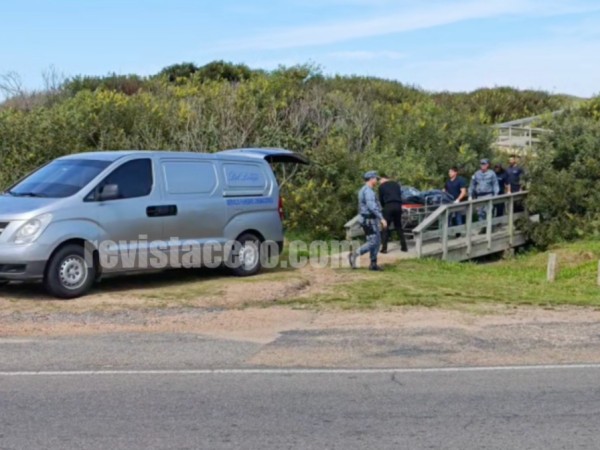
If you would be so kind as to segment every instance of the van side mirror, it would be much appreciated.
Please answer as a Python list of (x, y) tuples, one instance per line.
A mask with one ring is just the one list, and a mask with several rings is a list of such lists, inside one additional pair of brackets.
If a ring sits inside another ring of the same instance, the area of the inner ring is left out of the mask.
[(99, 191), (97, 197), (97, 201), (104, 201), (118, 199), (120, 195), (119, 192), (119, 188), (117, 184), (107, 184), (102, 187)]

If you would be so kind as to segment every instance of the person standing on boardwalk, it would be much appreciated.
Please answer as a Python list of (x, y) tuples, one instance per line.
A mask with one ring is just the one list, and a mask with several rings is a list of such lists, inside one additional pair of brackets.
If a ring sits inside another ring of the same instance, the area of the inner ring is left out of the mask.
[(521, 179), (524, 174), (523, 169), (517, 165), (517, 155), (511, 155), (509, 159), (509, 165), (506, 171), (506, 175), (507, 193), (516, 193), (522, 191), (522, 181)]
[[(452, 197), (455, 204), (457, 204), (467, 200), (468, 195), (467, 190), (467, 182), (463, 177), (459, 176), (459, 172), (458, 167), (454, 166), (449, 169), (448, 175), (449, 177), (444, 186), (444, 191)], [(458, 210), (453, 212), (450, 218), (450, 226), (457, 226), (464, 225), (465, 221), (465, 214), (464, 210)]]
[(354, 270), (356, 267), (356, 261), (358, 257), (366, 253), (370, 253), (370, 263), (369, 270), (376, 271), (384, 270), (377, 264), (377, 260), (381, 239), (381, 228), (387, 228), (387, 223), (382, 214), (382, 210), (374, 190), (379, 177), (375, 171), (368, 171), (363, 176), (365, 184), (358, 193), (359, 220), (366, 237), (366, 243), (356, 251), (352, 251), (349, 255), (349, 261), (350, 265)]
[[(487, 158), (480, 161), (480, 170), (473, 175), (471, 183), (469, 187), (469, 199), (479, 199), (498, 195), (499, 191), (498, 179), (495, 172), (490, 169), (490, 162)], [(478, 208), (477, 212), (480, 221), (486, 220), (487, 214), (487, 207), (483, 206)]]
[[(496, 174), (498, 180), (499, 190), (499, 195), (505, 195), (508, 185), (508, 173), (499, 162), (494, 167), (494, 171)], [(498, 217), (502, 217), (505, 212), (505, 203), (500, 203), (495, 205), (494, 204), (495, 216)]]
[(383, 216), (388, 224), (388, 228), (382, 231), (382, 244), (381, 253), (387, 253), (388, 242), (391, 234), (390, 227), (392, 223), (398, 235), (400, 246), (402, 252), (407, 252), (408, 248), (402, 227), (402, 193), (400, 184), (396, 181), (392, 180), (387, 176), (383, 174), (380, 176), (379, 197), (380, 203), (383, 209)]

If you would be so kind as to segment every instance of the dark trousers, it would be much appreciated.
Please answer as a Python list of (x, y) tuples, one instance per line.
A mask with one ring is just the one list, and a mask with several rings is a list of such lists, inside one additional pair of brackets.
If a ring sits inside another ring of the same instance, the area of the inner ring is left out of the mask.
[[(525, 208), (522, 200), (520, 200), (514, 202), (514, 211), (515, 213), (519, 213), (525, 211)], [(521, 186), (519, 185), (511, 185), (511, 193), (517, 193), (521, 191)]]
[(494, 205), (495, 215), (496, 217), (500, 217), (504, 216), (505, 212), (505, 203), (502, 203)]
[(402, 228), (402, 204), (394, 202), (384, 205), (383, 210), (383, 215), (388, 224), (388, 228), (383, 231), (382, 236), (382, 249), (386, 252), (388, 242), (390, 238), (391, 232), (389, 228), (393, 223), (395, 231), (397, 231), (402, 251), (407, 251), (407, 243)]
[(376, 265), (381, 241), (381, 236), (380, 225), (379, 220), (375, 219), (368, 219), (367, 226), (363, 228), (365, 232), (366, 238), (366, 243), (358, 249), (358, 254), (361, 256), (366, 253), (370, 253), (370, 257), (371, 265)]

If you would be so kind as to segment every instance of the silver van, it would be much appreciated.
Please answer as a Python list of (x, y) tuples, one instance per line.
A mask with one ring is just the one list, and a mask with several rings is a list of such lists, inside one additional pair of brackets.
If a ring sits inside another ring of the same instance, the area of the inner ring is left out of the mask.
[(60, 298), (74, 298), (85, 294), (98, 278), (109, 275), (182, 266), (180, 261), (169, 258), (175, 253), (188, 257), (192, 249), (223, 248), (230, 242), (237, 244), (231, 251), (221, 253), (224, 260), (235, 262), (231, 269), (238, 276), (253, 275), (261, 269), (263, 241), (274, 243), (280, 249), (283, 243), (283, 211), (278, 184), (269, 164), (280, 163), (306, 164), (307, 160), (301, 155), (283, 149), (237, 149), (211, 154), (147, 151), (113, 151), (75, 154), (56, 159), (25, 177), (0, 195), (0, 283), (41, 280), (49, 293)]

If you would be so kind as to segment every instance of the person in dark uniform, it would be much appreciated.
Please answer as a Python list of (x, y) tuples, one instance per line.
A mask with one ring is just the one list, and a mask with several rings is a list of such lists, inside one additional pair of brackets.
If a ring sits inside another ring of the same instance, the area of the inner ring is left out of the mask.
[[(496, 174), (498, 181), (499, 192), (498, 195), (504, 195), (509, 187), (507, 171), (503, 168), (502, 164), (497, 163), (494, 167), (494, 171)], [(495, 215), (497, 217), (502, 217), (505, 212), (505, 203), (494, 205)]]
[[(467, 187), (467, 182), (463, 177), (459, 176), (459, 172), (457, 167), (454, 166), (450, 168), (448, 173), (449, 177), (445, 184), (444, 191), (452, 197), (455, 203), (460, 203), (468, 198)], [(463, 210), (453, 212), (450, 219), (450, 226), (457, 226), (464, 225), (465, 221), (465, 215)]]
[(407, 252), (408, 248), (402, 227), (402, 194), (401, 187), (399, 183), (382, 174), (380, 178), (379, 195), (379, 199), (383, 209), (383, 215), (389, 227), (383, 231), (382, 236), (382, 244), (381, 253), (387, 253), (388, 249), (388, 244), (391, 233), (389, 226), (393, 223), (394, 227), (398, 234), (401, 250), (403, 252)]
[[(525, 174), (523, 169), (517, 164), (518, 158), (516, 155), (511, 155), (509, 158), (509, 165), (506, 170), (507, 178), (506, 193), (519, 193), (522, 189), (522, 178)], [(514, 204), (514, 212), (520, 212), (524, 211), (524, 205), (522, 200), (517, 200)]]
[(521, 179), (524, 174), (523, 169), (517, 165), (517, 159), (516, 155), (511, 155), (509, 159), (509, 165), (506, 171), (506, 183), (508, 188), (506, 192), (509, 193), (516, 193), (521, 191), (522, 187), (522, 183)]

